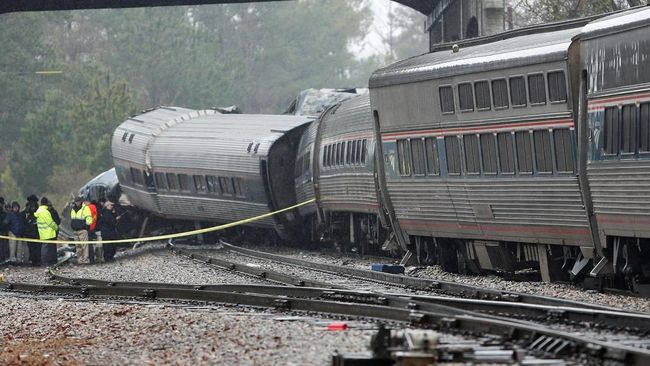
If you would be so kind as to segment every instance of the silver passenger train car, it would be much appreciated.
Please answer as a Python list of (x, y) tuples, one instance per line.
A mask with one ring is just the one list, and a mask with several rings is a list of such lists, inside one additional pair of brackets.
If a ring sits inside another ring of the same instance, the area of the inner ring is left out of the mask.
[[(538, 264), (545, 280), (564, 277), (568, 273), (574, 277), (607, 275), (622, 269), (620, 257), (633, 255), (647, 267), (650, 249), (645, 239), (650, 237), (643, 217), (648, 214), (646, 188), (650, 175), (645, 175), (649, 110), (647, 105), (650, 69), (650, 44), (647, 36), (650, 25), (650, 10), (646, 7), (597, 19), (585, 19), (525, 29), (454, 45), (443, 45), (432, 53), (408, 59), (376, 71), (370, 79), (371, 108), (381, 139), (381, 159), (385, 172), (386, 205), (405, 234), (404, 246), (418, 252), (434, 252), (445, 268), (452, 270), (514, 270)], [(626, 273), (649, 272), (638, 265)]]
[(309, 128), (301, 140), (296, 167), (295, 181), (297, 194), (301, 199), (316, 197), (316, 204), (304, 208), (303, 213), (310, 221), (312, 239), (321, 241), (326, 238), (342, 248), (353, 246), (364, 252), (375, 249), (384, 242), (388, 234), (379, 204), (377, 192), (374, 156), (375, 142), (370, 111), (369, 95), (365, 93), (330, 107)]
[[(314, 118), (301, 116), (222, 114), (214, 110), (190, 111), (177, 108), (161, 107), (129, 119), (116, 129), (112, 142), (112, 150), (116, 169), (122, 189), (134, 205), (168, 219), (225, 223), (249, 218), (294, 205), (296, 200), (292, 177), (297, 147), (303, 131)], [(292, 212), (252, 222), (250, 226), (275, 229), (281, 237), (288, 235), (296, 218)]]

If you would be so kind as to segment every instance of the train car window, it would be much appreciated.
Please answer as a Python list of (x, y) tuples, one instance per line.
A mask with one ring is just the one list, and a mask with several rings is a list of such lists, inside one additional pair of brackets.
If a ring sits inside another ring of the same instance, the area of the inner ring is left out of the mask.
[(207, 188), (208, 192), (213, 193), (219, 193), (218, 181), (216, 176), (211, 175), (207, 175), (209, 176), (206, 176)]
[(331, 163), (331, 145), (326, 145), (325, 147), (323, 159), (324, 159), (324, 166), (329, 167)]
[(515, 172), (514, 146), (513, 141), (512, 134), (509, 132), (505, 132), (497, 134), (497, 139), (499, 154), (499, 160), (501, 172), (507, 174), (511, 174)]
[(348, 165), (352, 163), (351, 156), (352, 158), (352, 141), (347, 141), (346, 144), (346, 164), (348, 164)]
[(154, 173), (154, 177), (156, 188), (159, 190), (166, 190), (167, 188), (166, 180), (164, 174), (162, 173)]
[(636, 152), (637, 141), (637, 129), (636, 124), (637, 114), (636, 105), (626, 105), (622, 107), (622, 136), (621, 153), (632, 154)]
[(132, 167), (131, 166), (130, 170), (132, 181), (137, 185), (145, 186), (144, 185), (143, 172), (139, 170)]
[(338, 166), (342, 165), (343, 161), (343, 157), (344, 153), (342, 143), (337, 143), (336, 146), (336, 155), (335, 160), (336, 158), (335, 165)]
[(527, 106), (525, 79), (520, 75), (519, 77), (511, 77), (509, 80), (510, 88), (511, 104), (515, 107)]
[(118, 176), (118, 180), (123, 184), (129, 181), (128, 176), (126, 168), (122, 166), (116, 165), (116, 172)]
[(444, 138), (445, 144), (445, 148), (447, 164), (447, 170), (450, 175), (461, 175), (460, 145), (458, 137), (454, 136), (448, 136)]
[(537, 170), (538, 172), (545, 173), (553, 172), (553, 166), (551, 146), (550, 138), (550, 134), (548, 130), (535, 130), (533, 134), (535, 153), (535, 159)]
[(529, 75), (528, 78), (529, 94), (531, 105), (540, 105), (546, 103), (546, 90), (545, 79), (543, 74), (536, 74), (532, 75)]
[(303, 160), (303, 170), (306, 174), (308, 172), (310, 167), (311, 161), (311, 151), (309, 151), (304, 155)]
[(564, 129), (557, 129), (553, 131), (553, 135), (557, 168), (558, 172), (567, 173), (572, 173), (574, 170), (573, 143), (570, 129), (566, 128)]
[(474, 99), (472, 85), (471, 83), (463, 83), (458, 85), (459, 103), (459, 107), (461, 111), (474, 111)]
[(361, 163), (364, 164), (366, 163), (367, 140), (365, 138), (362, 142), (361, 155)]
[(639, 137), (639, 151), (647, 152), (650, 151), (650, 103), (644, 103), (640, 105), (640, 114)]
[(235, 196), (243, 198), (244, 196), (245, 198), (243, 182), (241, 178), (232, 178), (232, 183), (234, 188), (234, 192)]
[(132, 135), (130, 136), (128, 142), (131, 143), (132, 143), (133, 140), (135, 135), (134, 134), (130, 134)]
[(465, 156), (466, 170), (468, 174), (477, 174), (481, 172), (480, 165), (479, 144), (479, 140), (477, 135), (472, 134), (463, 136), (463, 140), (465, 152)]
[(358, 141), (357, 140), (353, 140), (355, 141), (352, 141), (351, 158), (351, 160), (350, 158), (352, 164), (356, 164), (358, 163), (357, 152), (357, 145)]
[(425, 138), (425, 145), (427, 160), (426, 158), (427, 166), (427, 173), (430, 175), (440, 175), (440, 167), (439, 156), (438, 151), (437, 140), (434, 136), (433, 138)]
[(205, 177), (201, 175), (194, 175), (193, 178), (195, 188), (196, 192), (206, 192), (207, 190), (207, 185), (205, 181)]
[(189, 191), (190, 189), (190, 180), (188, 175), (184, 174), (179, 174), (178, 177), (179, 185), (179, 189), (182, 191)]
[(619, 153), (620, 149), (620, 128), (619, 111), (618, 107), (609, 107), (605, 109), (605, 121), (603, 134), (604, 136), (604, 154), (611, 154), (615, 155)]
[(362, 163), (361, 158), (362, 144), (362, 140), (357, 140), (357, 146), (356, 144), (357, 149), (356, 154), (357, 159), (357, 163), (360, 164)]
[(496, 144), (495, 135), (490, 133), (480, 135), (481, 153), (483, 167), (483, 172), (489, 174), (497, 174), (497, 167)]
[(170, 190), (178, 190), (178, 182), (176, 174), (171, 173), (167, 173), (166, 175), (167, 179), (167, 183)]
[(413, 171), (414, 175), (418, 175), (421, 176), (425, 175), (426, 171), (426, 158), (423, 139), (417, 138), (419, 139), (411, 139), (411, 149), (412, 155)]
[(333, 166), (335, 165), (336, 149), (336, 144), (330, 144), (329, 159), (328, 166), (332, 167)]
[(409, 141), (405, 139), (397, 140), (397, 144), (399, 169), (399, 174), (403, 176), (411, 176), (411, 153), (410, 148)]
[(479, 111), (484, 110), (491, 110), (490, 89), (488, 81), (479, 81), (474, 84), (476, 103), (477, 108)]
[(234, 189), (232, 183), (232, 179), (225, 177), (219, 177), (219, 183), (221, 190), (221, 192), (225, 195), (232, 195), (234, 191)]
[(327, 155), (328, 149), (328, 145), (325, 145), (322, 152), (322, 165), (323, 167), (327, 167), (327, 159), (328, 153)]
[(547, 75), (548, 82), (549, 100), (552, 102), (567, 102), (567, 94), (565, 76), (564, 71), (557, 71), (555, 72), (549, 72)]
[(124, 132), (123, 136), (122, 137), (122, 142), (125, 142), (127, 137), (129, 133), (128, 132)]
[(492, 91), (493, 101), (495, 109), (503, 109), (509, 107), (509, 103), (507, 83), (505, 79), (498, 79), (492, 81)]
[(453, 114), (455, 111), (454, 98), (453, 94), (453, 90), (451, 86), (444, 86), (439, 88), (440, 103), (441, 107), (441, 112), (444, 114)]
[(302, 162), (303, 158), (301, 155), (296, 161), (294, 168), (294, 179), (295, 179), (301, 176), (302, 172)]
[(515, 133), (515, 140), (516, 144), (517, 154), (518, 169), (520, 173), (532, 173), (533, 169), (532, 158), (532, 147), (530, 137), (530, 133), (527, 131), (520, 131)]

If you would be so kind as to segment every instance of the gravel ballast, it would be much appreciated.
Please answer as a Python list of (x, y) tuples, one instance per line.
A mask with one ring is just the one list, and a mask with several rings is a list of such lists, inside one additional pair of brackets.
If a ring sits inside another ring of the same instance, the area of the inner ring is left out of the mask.
[(295, 319), (284, 315), (251, 309), (230, 307), (189, 308), (162, 304), (140, 305), (122, 305), (73, 300), (16, 298), (0, 294), (0, 360), (0, 364), (78, 365), (83, 364), (168, 364), (281, 365), (329, 364), (332, 351), (353, 352), (364, 351), (373, 332), (366, 327), (344, 331), (327, 331), (327, 321), (321, 322), (315, 319), (287, 321), (282, 319)]

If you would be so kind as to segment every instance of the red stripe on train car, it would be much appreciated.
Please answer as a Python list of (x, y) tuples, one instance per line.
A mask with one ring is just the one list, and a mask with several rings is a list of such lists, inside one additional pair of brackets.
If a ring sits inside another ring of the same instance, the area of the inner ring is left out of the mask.
[(603, 109), (613, 103), (616, 105), (621, 104), (634, 104), (641, 101), (640, 99), (645, 99), (644, 101), (650, 100), (650, 93), (637, 93), (639, 94), (634, 94), (623, 96), (614, 97), (598, 99), (593, 99), (588, 101), (588, 110), (598, 110)]
[(573, 127), (573, 119), (561, 119), (557, 120), (550, 120), (535, 122), (511, 123), (502, 124), (477, 127), (465, 127), (441, 129), (435, 129), (416, 131), (397, 132), (382, 134), (382, 141), (388, 141), (395, 140), (399, 137), (411, 137), (421, 135), (432, 135), (436, 136), (451, 135), (476, 132), (477, 133), (488, 131), (497, 131), (507, 129), (531, 127)]
[(405, 229), (408, 225), (416, 227), (445, 228), (470, 229), (477, 231), (508, 232), (522, 233), (520, 232), (533, 233), (561, 234), (576, 235), (589, 235), (591, 234), (589, 229), (569, 229), (553, 227), (529, 226), (488, 225), (480, 224), (437, 223), (425, 222), (410, 220), (399, 220)]

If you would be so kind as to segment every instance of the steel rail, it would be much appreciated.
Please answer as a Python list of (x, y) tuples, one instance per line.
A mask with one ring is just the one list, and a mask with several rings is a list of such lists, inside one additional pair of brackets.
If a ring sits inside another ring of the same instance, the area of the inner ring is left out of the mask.
[(546, 296), (484, 288), (452, 282), (420, 278), (403, 275), (392, 274), (342, 266), (313, 262), (271, 253), (238, 247), (221, 240), (220, 243), (224, 249), (253, 257), (270, 260), (339, 275), (345, 275), (360, 279), (410, 288), (425, 291), (435, 291), (440, 293), (472, 299), (490, 300), (523, 304), (530, 304), (601, 310), (616, 312), (623, 312), (621, 309)]
[(169, 243), (167, 248), (175, 254), (184, 256), (190, 259), (210, 266), (214, 266), (224, 270), (236, 272), (277, 283), (293, 286), (301, 286), (325, 288), (342, 288), (328, 283), (301, 278), (297, 276), (289, 275), (275, 271), (251, 267), (241, 263), (203, 255), (189, 251), (177, 248), (173, 244)]
[[(516, 303), (505, 301), (498, 301), (482, 299), (474, 299), (456, 298), (427, 295), (415, 295), (400, 293), (390, 293), (382, 292), (380, 296), (385, 297), (399, 297), (409, 299), (414, 302), (410, 306), (419, 306), (423, 303), (431, 303), (469, 311), (510, 318), (522, 318), (527, 320), (560, 322), (574, 324), (585, 324), (635, 332), (650, 332), (650, 314), (635, 313), (606, 309), (598, 309), (570, 306), (544, 305), (525, 303)], [(182, 255), (189, 256), (193, 255), (191, 250), (182, 250), (172, 246), (172, 250)], [(213, 261), (221, 259), (201, 255), (202, 260)], [(298, 283), (310, 281), (299, 277), (291, 277)], [(328, 287), (317, 284), (308, 287)], [(333, 293), (333, 296), (342, 296), (341, 293)], [(225, 263), (237, 263), (227, 261)]]
[[(169, 300), (189, 300), (272, 308), (284, 311), (304, 311), (351, 316), (355, 316), (411, 323), (423, 327), (430, 327), (445, 331), (455, 331), (473, 334), (482, 333), (496, 334), (508, 340), (516, 340), (530, 350), (555, 356), (562, 355), (568, 357), (577, 353), (602, 360), (615, 361), (627, 364), (642, 365), (650, 364), (650, 350), (639, 349), (617, 344), (589, 339), (569, 333), (550, 329), (533, 324), (527, 324), (473, 315), (451, 315), (446, 312), (435, 312), (400, 308), (393, 306), (301, 298), (247, 292), (215, 291), (166, 287), (153, 288), (143, 284), (122, 287), (116, 286), (92, 286), (88, 287), (10, 283), (0, 283), (0, 289), (41, 294), (66, 294), (86, 297), (91, 296), (103, 297), (107, 296)], [(284, 289), (306, 290), (302, 288), (282, 287)]]

